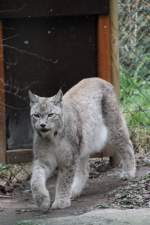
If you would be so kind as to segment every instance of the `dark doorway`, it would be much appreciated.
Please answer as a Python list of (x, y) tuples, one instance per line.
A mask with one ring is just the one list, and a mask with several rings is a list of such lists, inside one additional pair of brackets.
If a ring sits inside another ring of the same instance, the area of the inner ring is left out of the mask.
[(97, 58), (96, 45), (97, 42), (96, 37), (97, 16), (80, 16), (76, 17), (65, 17), (39, 18), (29, 18), (7, 19), (3, 20), (4, 28), (4, 51), (5, 73), (6, 92), (7, 136), (7, 149), (32, 148), (32, 134), (29, 117), (29, 105), (27, 91), (29, 89), (41, 96), (53, 96), (61, 87), (64, 93), (71, 87), (80, 80), (86, 77), (96, 76), (97, 72), (96, 65)]

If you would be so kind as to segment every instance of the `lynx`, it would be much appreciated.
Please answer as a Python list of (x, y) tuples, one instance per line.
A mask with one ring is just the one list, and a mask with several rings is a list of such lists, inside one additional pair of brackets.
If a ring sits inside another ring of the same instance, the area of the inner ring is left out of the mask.
[[(61, 89), (54, 97), (40, 97), (29, 91), (30, 105), (30, 113), (33, 130), (33, 152), (34, 156), (33, 167), (33, 171), (31, 181), (31, 186), (33, 197), (36, 203), (42, 211), (47, 211), (51, 207), (52, 209), (69, 207), (71, 204), (71, 199), (80, 195), (86, 184), (88, 177), (88, 159), (91, 154), (102, 151), (107, 146), (111, 147), (113, 155), (119, 161), (120, 171), (120, 177), (131, 178), (135, 176), (136, 168), (135, 158), (133, 148), (129, 136), (127, 127), (119, 106), (114, 90), (113, 86), (108, 82), (98, 78), (89, 78), (81, 81), (73, 87), (63, 96)], [(46, 186), (47, 179), (51, 177), (57, 167), (58, 169), (58, 174), (57, 178), (55, 200), (51, 206), (51, 197)]]

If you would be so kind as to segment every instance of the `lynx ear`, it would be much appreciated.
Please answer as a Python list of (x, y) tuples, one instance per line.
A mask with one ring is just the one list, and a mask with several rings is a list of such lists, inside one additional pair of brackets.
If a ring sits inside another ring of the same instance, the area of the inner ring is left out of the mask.
[(29, 90), (28, 93), (30, 101), (30, 105), (31, 107), (34, 103), (38, 102), (38, 96), (34, 94)]
[(54, 100), (55, 104), (58, 104), (62, 102), (63, 94), (62, 90), (60, 89), (56, 95), (54, 96)]

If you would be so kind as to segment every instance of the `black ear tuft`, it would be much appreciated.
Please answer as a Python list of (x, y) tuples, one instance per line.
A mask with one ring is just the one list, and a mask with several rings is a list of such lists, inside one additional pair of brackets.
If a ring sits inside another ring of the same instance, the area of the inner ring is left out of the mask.
[(58, 104), (62, 102), (63, 94), (62, 90), (60, 89), (56, 95), (54, 97), (55, 104)]
[(28, 92), (28, 94), (30, 101), (30, 106), (37, 102), (38, 102), (38, 96), (32, 93), (30, 89)]

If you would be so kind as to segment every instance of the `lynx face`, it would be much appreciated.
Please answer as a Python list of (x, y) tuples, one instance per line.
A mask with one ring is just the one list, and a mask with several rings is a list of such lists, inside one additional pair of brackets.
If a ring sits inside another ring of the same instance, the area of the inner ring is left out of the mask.
[(33, 94), (30, 90), (29, 92), (30, 104), (31, 109), (30, 111), (31, 121), (33, 129), (40, 133), (44, 135), (45, 134), (56, 135), (63, 126), (63, 115), (62, 96), (62, 92), (60, 91), (54, 96), (49, 98), (41, 97), (38, 96)]

